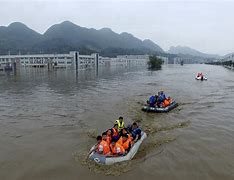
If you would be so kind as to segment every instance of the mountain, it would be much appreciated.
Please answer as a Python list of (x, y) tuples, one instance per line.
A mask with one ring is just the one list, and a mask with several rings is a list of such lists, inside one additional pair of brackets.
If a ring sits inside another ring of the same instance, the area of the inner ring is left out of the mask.
[(18, 51), (23, 51), (31, 48), (32, 44), (39, 42), (42, 37), (42, 35), (33, 30), (29, 28), (25, 25), (19, 22), (17, 22), (10, 24), (8, 27), (0, 26), (0, 53), (3, 54), (7, 54), (9, 50), (12, 53), (18, 53)]
[(156, 44), (150, 40), (145, 40), (143, 41), (126, 32), (121, 33), (119, 34), (115, 32), (108, 28), (103, 28), (99, 30), (82, 27), (68, 21), (61, 22), (63, 23), (52, 25), (44, 34), (40, 34), (27, 27), (27, 26), (21, 23), (13, 23), (6, 27), (0, 27), (0, 54), (7, 54), (9, 50), (12, 54), (20, 52), (23, 53), (66, 53), (73, 50), (77, 50), (81, 52), (86, 54), (94, 52), (98, 52), (102, 55), (114, 56), (120, 54), (155, 54), (164, 53), (164, 51)]
[(175, 47), (173, 46), (169, 49), (168, 53), (174, 54), (178, 54), (187, 55), (199, 57), (206, 58), (220, 58), (220, 56), (219, 55), (209, 54), (203, 53), (194, 49), (190, 48), (191, 47), (181, 46), (177, 46)]
[(144, 47), (151, 49), (151, 50), (155, 50), (155, 49), (159, 52), (164, 52), (162, 48), (149, 39), (144, 39), (146, 40), (143, 40)]
[(223, 56), (224, 60), (225, 58), (234, 57), (234, 52), (230, 53), (229, 53)]
[(115, 49), (113, 48), (120, 49), (118, 48), (125, 49), (137, 49), (146, 52), (162, 52), (164, 51), (160, 48), (155, 48), (155, 46), (150, 47), (145, 47), (143, 41), (139, 39), (128, 33), (124, 32), (120, 34), (113, 32), (111, 29), (107, 28), (103, 28), (99, 30), (94, 29), (90, 29), (78, 26), (68, 21), (62, 22), (64, 23), (54, 25), (47, 30), (44, 35), (48, 39), (61, 39), (65, 42), (69, 42), (70, 43), (74, 46), (82, 46), (87, 47), (94, 50), (99, 50), (101, 51), (110, 48)]

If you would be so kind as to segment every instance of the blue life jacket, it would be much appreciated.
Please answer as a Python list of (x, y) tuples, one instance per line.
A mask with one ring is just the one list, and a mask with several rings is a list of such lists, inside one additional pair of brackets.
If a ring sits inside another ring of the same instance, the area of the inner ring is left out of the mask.
[(149, 103), (151, 104), (155, 104), (156, 100), (155, 96), (151, 96), (149, 99)]
[(160, 94), (158, 98), (158, 100), (160, 103), (164, 101), (166, 98), (165, 94), (163, 93), (164, 94)]
[(135, 128), (137, 129), (132, 130), (131, 134), (132, 134), (133, 139), (135, 139), (137, 135), (141, 135), (141, 129), (139, 128)]

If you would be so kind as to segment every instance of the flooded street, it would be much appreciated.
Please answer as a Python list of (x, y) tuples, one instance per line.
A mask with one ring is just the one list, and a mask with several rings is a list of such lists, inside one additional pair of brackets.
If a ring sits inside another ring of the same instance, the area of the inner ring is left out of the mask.
[[(45, 69), (29, 69), (22, 70), (15, 76), (0, 75), (0, 180), (37, 180), (46, 179), (50, 180), (107, 179), (122, 179), (126, 177), (137, 180), (150, 179), (196, 180), (200, 179), (213, 180), (226, 179), (234, 179), (234, 101), (234, 72), (220, 66), (202, 65), (166, 65), (159, 71), (147, 71), (144, 67), (132, 68), (125, 68), (99, 69), (98, 73), (91, 71), (80, 71), (77, 75), (74, 71), (60, 70), (49, 72)], [(95, 142), (95, 137), (103, 131), (112, 126), (114, 121), (120, 115), (124, 116), (126, 124), (137, 121), (148, 134), (148, 138), (144, 141), (134, 159), (130, 161), (110, 166), (99, 166), (86, 160), (86, 156), (89, 149)], [(155, 114), (142, 112), (141, 107), (149, 96), (162, 89), (180, 104), (177, 108), (166, 114)], [(195, 81), (196, 72), (202, 72), (208, 77), (208, 81)]]

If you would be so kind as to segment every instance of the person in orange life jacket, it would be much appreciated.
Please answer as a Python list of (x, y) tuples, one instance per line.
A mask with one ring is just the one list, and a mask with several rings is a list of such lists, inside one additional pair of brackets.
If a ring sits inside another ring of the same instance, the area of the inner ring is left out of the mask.
[(109, 145), (110, 145), (112, 137), (113, 134), (112, 129), (108, 129), (107, 132), (107, 140), (106, 140)]
[(97, 149), (96, 151), (100, 154), (106, 155), (110, 155), (110, 149), (109, 145), (106, 141), (107, 139), (107, 135), (105, 131), (104, 133), (102, 133), (101, 141), (100, 142), (100, 138), (98, 135), (97, 140), (98, 142)]
[(118, 143), (117, 143), (116, 139), (112, 139), (110, 146), (111, 151), (113, 156), (121, 156), (125, 155), (125, 149), (122, 147), (124, 146), (122, 146)]
[(102, 140), (102, 136), (99, 135), (96, 137), (97, 143), (94, 147), (94, 148), (91, 149), (91, 151), (89, 151), (89, 154), (88, 152), (87, 159), (91, 153), (95, 151), (96, 152), (98, 152), (98, 149), (100, 144)]
[(166, 107), (170, 105), (171, 101), (171, 98), (169, 97), (167, 98), (166, 98), (162, 104), (162, 107)]
[(119, 137), (118, 126), (118, 124), (114, 124), (113, 128), (112, 129), (112, 139), (117, 139), (118, 141)]
[(126, 134), (128, 136), (128, 140), (131, 141), (132, 141), (132, 137), (130, 133), (128, 132), (127, 128), (126, 128), (122, 129), (122, 131), (120, 132), (120, 136), (122, 136)]
[(118, 144), (122, 145), (126, 152), (130, 152), (129, 151), (131, 147), (131, 142), (130, 144), (131, 140), (127, 137), (129, 136), (127, 134), (123, 134), (117, 142)]
[(131, 134), (128, 130), (128, 128), (123, 128), (121, 132), (120, 131), (120, 136), (127, 135), (129, 141), (132, 141), (133, 138), (132, 138)]
[(103, 132), (102, 135), (102, 140), (106, 141), (107, 139), (107, 132)]

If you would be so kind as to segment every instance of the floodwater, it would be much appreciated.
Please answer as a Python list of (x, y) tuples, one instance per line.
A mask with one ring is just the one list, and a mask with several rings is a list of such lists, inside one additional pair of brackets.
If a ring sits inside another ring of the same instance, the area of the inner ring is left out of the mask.
[[(15, 75), (0, 75), (0, 180), (45, 180), (111, 179), (135, 178), (134, 180), (150, 179), (183, 180), (196, 180), (205, 179), (209, 180), (234, 179), (234, 76), (234, 72), (220, 66), (202, 65), (169, 65), (164, 67), (159, 71), (147, 71), (145, 67), (131, 68), (122, 67), (110, 69), (106, 68), (100, 69), (98, 74), (92, 71), (83, 71), (77, 72), (66, 70), (60, 70), (49, 72), (45, 69), (28, 69), (22, 70)], [(95, 142), (95, 136), (113, 125), (114, 120), (120, 115), (124, 117), (126, 124), (137, 121), (148, 134), (148, 138), (144, 141), (134, 159), (130, 161), (109, 166), (99, 166), (87, 160), (86, 156), (89, 149)], [(147, 97), (162, 89), (180, 104), (177, 108), (166, 114), (150, 114), (140, 111), (141, 107)], [(196, 72), (203, 72), (208, 77), (208, 81), (195, 81)]]

